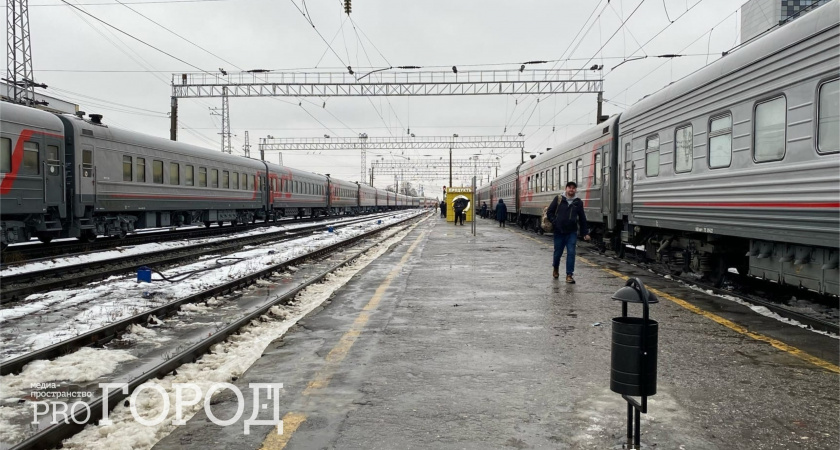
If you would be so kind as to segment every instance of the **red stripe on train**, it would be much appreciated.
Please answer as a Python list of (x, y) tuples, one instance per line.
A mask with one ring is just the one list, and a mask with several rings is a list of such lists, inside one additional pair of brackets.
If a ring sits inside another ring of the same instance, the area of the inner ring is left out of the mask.
[(714, 207), (737, 208), (769, 208), (773, 207), (790, 208), (840, 208), (840, 202), (803, 202), (799, 203), (789, 202), (643, 202), (641, 206), (685, 207)]
[[(5, 173), (2, 182), (0, 182), (0, 195), (9, 193), (18, 174), (23, 160), (24, 147), (24, 142), (28, 141), (32, 136), (36, 134), (55, 137), (63, 140), (64, 136), (56, 134), (37, 131), (29, 129), (24, 129), (21, 132), (13, 150), (11, 157), (11, 172)], [(39, 155), (40, 153), (40, 142), (39, 144)], [(47, 174), (41, 174), (43, 177)], [(40, 155), (39, 162), (40, 164)]]

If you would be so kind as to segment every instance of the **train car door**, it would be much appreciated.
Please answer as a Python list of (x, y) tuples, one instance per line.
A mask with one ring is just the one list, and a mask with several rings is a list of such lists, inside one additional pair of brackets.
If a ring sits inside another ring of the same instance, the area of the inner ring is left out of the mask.
[(619, 211), (617, 215), (621, 215), (628, 216), (632, 211), (632, 189), (634, 173), (633, 153), (632, 134), (626, 134), (621, 136), (620, 140), (619, 149), (620, 154), (618, 159), (622, 162), (621, 167), (619, 191)]
[[(81, 205), (92, 205), (96, 203), (96, 177), (95, 156), (94, 147), (89, 144), (81, 144), (81, 160), (78, 165), (78, 170), (80, 175), (79, 180), (79, 189), (78, 193)], [(84, 207), (82, 206), (82, 211), (77, 211), (78, 214), (84, 215)]]
[[(60, 206), (65, 203), (64, 190), (62, 154), (61, 145), (61, 140), (57, 138), (47, 137), (45, 141), (46, 158), (43, 159), (42, 168), (44, 175), (44, 201), (46, 205), (51, 207)], [(58, 208), (62, 217), (66, 217), (66, 212), (64, 208)]]

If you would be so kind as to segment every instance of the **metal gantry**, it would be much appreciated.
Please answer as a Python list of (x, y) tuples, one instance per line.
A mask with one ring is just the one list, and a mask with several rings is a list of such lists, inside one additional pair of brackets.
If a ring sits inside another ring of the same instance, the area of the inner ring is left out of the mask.
[(36, 103), (34, 87), (47, 87), (34, 82), (28, 11), (28, 0), (7, 0), (6, 4), (7, 14), (7, 71), (5, 80), (7, 84), (7, 95), (10, 100), (23, 104), (32, 105)]
[[(315, 138), (276, 138), (272, 137), (260, 138), (259, 144), (260, 158), (265, 159), (265, 151), (326, 151), (361, 150), (361, 162), (360, 181), (365, 182), (367, 178), (366, 152), (372, 150), (449, 150), (449, 158), (441, 161), (450, 165), (450, 179), (456, 175), (454, 168), (455, 160), (452, 159), (452, 151), (462, 149), (486, 149), (490, 150), (507, 149), (518, 149), (524, 159), (524, 147), (525, 143), (523, 135), (511, 136), (504, 135), (486, 136), (442, 136), (370, 137), (365, 133), (361, 133), (358, 138), (333, 137)], [(379, 174), (371, 164), (370, 184), (373, 184), (374, 173)]]
[(422, 158), (402, 160), (376, 160), (371, 163), (371, 171), (379, 176), (399, 175), (401, 178), (407, 175), (410, 179), (421, 180), (440, 180), (449, 177), (451, 186), (454, 178), (469, 178), (480, 175), (479, 179), (496, 169), (500, 168), (500, 160), (495, 155), (487, 157), (473, 157), (465, 159), (448, 159), (443, 157), (437, 158)]
[(572, 70), (566, 69), (530, 70), (423, 71), (377, 72), (375, 76), (345, 72), (287, 72), (255, 71), (219, 73), (198, 72), (173, 74), (172, 83), (172, 98), (197, 98), (220, 97), (224, 95), (224, 87), (228, 90), (227, 95), (233, 97), (324, 97), (347, 96), (426, 96), (528, 94), (597, 93), (604, 89), (600, 71)]
[(602, 70), (528, 69), (523, 65), (519, 70), (484, 70), (458, 71), (456, 67), (449, 71), (401, 70), (397, 68), (381, 69), (364, 74), (354, 72), (348, 66), (348, 72), (277, 72), (266, 70), (254, 70), (242, 72), (195, 72), (172, 74), (172, 84), (170, 122), (170, 140), (177, 140), (178, 98), (236, 97), (337, 97), (413, 96), (516, 95), (530, 94), (535, 95), (589, 93), (601, 93), (603, 89)]

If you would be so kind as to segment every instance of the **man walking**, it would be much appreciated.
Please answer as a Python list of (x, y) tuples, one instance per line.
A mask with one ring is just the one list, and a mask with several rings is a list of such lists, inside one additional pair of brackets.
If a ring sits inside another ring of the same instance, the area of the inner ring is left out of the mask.
[(446, 218), (446, 212), (447, 206), (445, 201), (441, 201), (440, 205), (441, 217), (442, 218)]
[(495, 213), (496, 214), (495, 218), (499, 223), (499, 227), (506, 228), (505, 224), (507, 216), (507, 206), (500, 197), (497, 205)]
[(579, 229), (585, 240), (590, 240), (583, 202), (575, 196), (577, 187), (575, 182), (571, 181), (566, 184), (565, 191), (562, 195), (554, 198), (547, 211), (547, 216), (552, 222), (554, 230), (553, 277), (559, 279), (559, 263), (565, 248), (566, 252), (566, 283), (575, 284), (574, 275), (576, 244)]

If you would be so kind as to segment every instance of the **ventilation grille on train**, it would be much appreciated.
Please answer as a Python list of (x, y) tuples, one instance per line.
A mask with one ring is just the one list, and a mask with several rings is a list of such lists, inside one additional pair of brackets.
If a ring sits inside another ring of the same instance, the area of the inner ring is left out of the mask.
[(84, 129), (82, 131), (82, 135), (91, 136), (95, 135), (94, 134), (92, 130)]

